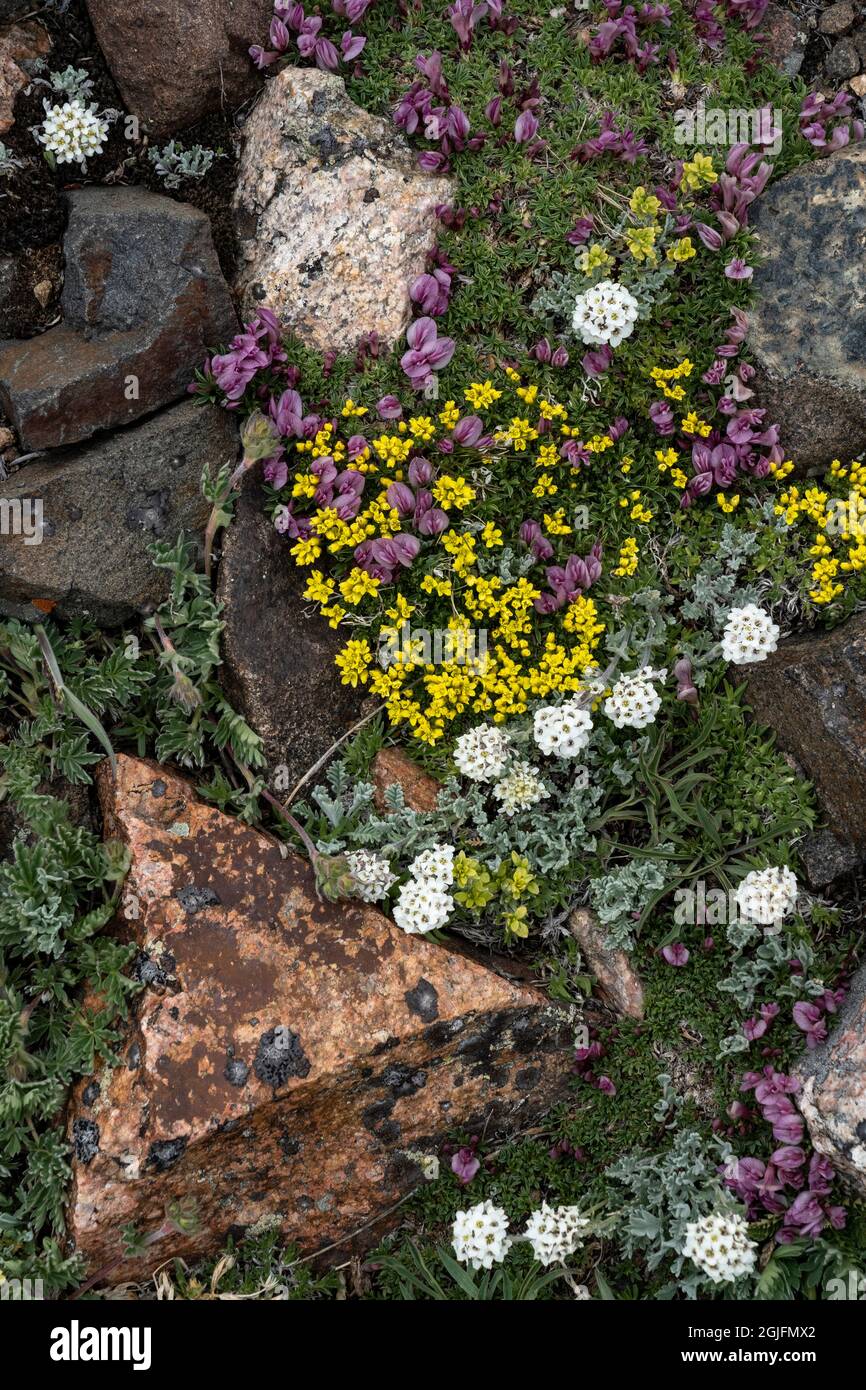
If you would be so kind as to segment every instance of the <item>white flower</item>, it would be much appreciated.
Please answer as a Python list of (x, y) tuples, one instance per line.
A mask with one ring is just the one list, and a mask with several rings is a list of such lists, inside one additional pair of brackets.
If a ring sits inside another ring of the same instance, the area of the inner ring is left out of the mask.
[(501, 777), (506, 767), (510, 745), (509, 737), (503, 729), (493, 725), (481, 724), (459, 737), (456, 743), (454, 760), (459, 770), (465, 777), (478, 782), (491, 782)]
[(763, 660), (778, 647), (779, 628), (763, 610), (754, 604), (743, 607), (730, 609), (722, 637), (722, 654), (726, 660), (738, 665)]
[(58, 163), (77, 163), (84, 166), (88, 158), (103, 151), (103, 144), (108, 134), (108, 123), (98, 116), (95, 107), (87, 107), (77, 98), (62, 105), (51, 106), (45, 101), (46, 116), (37, 137), (47, 150), (54, 154)]
[(755, 1265), (757, 1245), (748, 1238), (746, 1222), (742, 1216), (722, 1213), (713, 1213), (687, 1225), (682, 1254), (693, 1261), (714, 1283), (729, 1282), (752, 1271)]
[(512, 1243), (507, 1231), (507, 1216), (504, 1210), (488, 1200), (478, 1204), (467, 1210), (457, 1212), (452, 1231), (453, 1247), (459, 1262), (468, 1263), (474, 1269), (491, 1269), (493, 1265), (504, 1260)]
[(563, 705), (542, 707), (535, 713), (533, 732), (535, 741), (542, 752), (564, 758), (574, 757), (586, 747), (592, 730), (592, 720), (587, 710), (581, 708), (577, 697)]
[(772, 867), (750, 871), (743, 879), (737, 888), (736, 899), (740, 913), (746, 920), (767, 926), (780, 923), (796, 909), (798, 887), (796, 877), (788, 867)]
[(502, 803), (502, 812), (507, 816), (529, 808), (548, 795), (548, 789), (533, 766), (525, 761), (517, 760), (508, 773), (493, 788), (493, 796)]
[(560, 1206), (553, 1209), (545, 1203), (531, 1215), (524, 1234), (531, 1244), (536, 1259), (544, 1266), (557, 1262), (563, 1262), (574, 1253), (582, 1241), (582, 1237), (589, 1224), (576, 1206)]
[(624, 675), (616, 683), (604, 704), (604, 712), (612, 721), (616, 727), (642, 728), (654, 722), (661, 703), (661, 697), (652, 682), (652, 678), (664, 674), (645, 668), (639, 671)]
[(638, 314), (639, 306), (637, 301), (623, 285), (607, 280), (601, 282), (577, 297), (573, 317), (573, 327), (575, 334), (587, 344), (616, 346), (631, 334)]
[(440, 890), (446, 890), (453, 882), (453, 865), (455, 849), (452, 845), (438, 844), (417, 856), (409, 866), (409, 872), (414, 878)]
[(370, 903), (378, 901), (384, 898), (395, 881), (397, 876), (391, 872), (390, 862), (371, 851), (362, 850), (348, 853), (346, 857), (354, 880), (358, 896), (362, 901)]
[(408, 934), (421, 934), (442, 928), (448, 921), (455, 907), (454, 901), (451, 896), (427, 880), (417, 880), (411, 879), (401, 888), (392, 914), (396, 924)]

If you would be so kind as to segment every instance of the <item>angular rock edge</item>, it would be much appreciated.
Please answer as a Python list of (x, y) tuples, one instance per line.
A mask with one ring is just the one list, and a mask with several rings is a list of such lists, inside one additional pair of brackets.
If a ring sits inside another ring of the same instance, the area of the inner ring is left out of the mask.
[[(125, 935), (140, 945), (134, 972), (148, 985), (139, 998), (122, 1060), (75, 1087), (67, 1122), (75, 1154), (68, 1227), (72, 1245), (107, 1284), (142, 1278), (169, 1257), (196, 1259), (221, 1249), (227, 1236), (274, 1224), (305, 1251), (319, 1252), (339, 1241), (332, 1258), (344, 1258), (378, 1238), (396, 1203), (422, 1180), (417, 1154), (434, 1153), (456, 1128), (486, 1133), (528, 1126), (563, 1093), (572, 1073), (575, 1018), (533, 988), (510, 981), (465, 953), (406, 935), (373, 908), (357, 903), (323, 904), (316, 897), (309, 865), (270, 839), (198, 800), (190, 784), (154, 763), (121, 755), (116, 785), (106, 762), (96, 771), (107, 836), (127, 842), (134, 861), (125, 888)], [(193, 1198), (200, 1224), (195, 1232), (165, 1238), (134, 1259), (123, 1256), (122, 1228), (130, 1223), (143, 1236), (162, 1225), (168, 1204)]]

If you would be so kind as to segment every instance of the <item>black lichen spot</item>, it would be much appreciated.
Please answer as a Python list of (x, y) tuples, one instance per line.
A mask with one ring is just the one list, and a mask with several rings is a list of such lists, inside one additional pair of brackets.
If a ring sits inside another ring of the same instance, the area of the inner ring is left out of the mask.
[(362, 201), (366, 204), (370, 204), (378, 200), (381, 196), (378, 189), (372, 186), (366, 190)]
[(321, 277), (323, 273), (323, 258), (320, 256), (300, 263), (299, 268), (300, 273), (303, 278), (303, 283), (307, 284)]
[(413, 990), (405, 992), (404, 997), (410, 1011), (426, 1023), (433, 1023), (438, 1017), (438, 993), (431, 983), (421, 976)]
[(859, 1140), (866, 1143), (866, 1119), (858, 1123), (856, 1127), (856, 1134)]
[(210, 887), (201, 887), (191, 884), (179, 890), (175, 895), (186, 912), (192, 915), (209, 906), (220, 905), (220, 900), (217, 894)]
[(152, 783), (151, 790), (151, 795), (155, 798), (161, 798), (165, 796), (167, 788), (165, 781), (161, 779), (157, 779)]
[(379, 1056), (399, 1046), (400, 1039), (394, 1036), (390, 1036), (384, 1041), (376, 1045), (372, 1050), (371, 1056)]
[(174, 971), (175, 961), (173, 956), (164, 951), (160, 959), (155, 960), (144, 951), (140, 951), (132, 963), (132, 973), (136, 980), (151, 990), (160, 991), (175, 983)]
[(321, 130), (311, 136), (310, 143), (318, 150), (320, 158), (324, 160), (331, 158), (340, 152), (340, 144), (329, 126), (324, 126)]
[(517, 1073), (515, 1080), (515, 1085), (518, 1091), (523, 1092), (530, 1092), (538, 1085), (541, 1079), (541, 1067), (529, 1067)]
[(278, 1140), (278, 1144), (283, 1156), (287, 1161), (296, 1156), (302, 1151), (303, 1147), (302, 1141), (287, 1134), (282, 1134)]
[(291, 1077), (307, 1077), (312, 1066), (303, 1049), (299, 1036), (286, 1026), (280, 1025), (261, 1035), (254, 1065), (255, 1073), (259, 1080), (277, 1090)]
[(73, 1142), (76, 1156), (81, 1163), (89, 1164), (99, 1151), (99, 1144), (100, 1132), (99, 1127), (94, 1121), (87, 1119), (76, 1119), (73, 1124), (72, 1131)]
[(249, 1066), (240, 1059), (232, 1058), (228, 1060), (223, 1074), (226, 1080), (232, 1085), (240, 1088), (246, 1084), (250, 1070)]
[(380, 1083), (396, 1096), (407, 1097), (415, 1094), (426, 1085), (427, 1075), (424, 1070), (413, 1070), (407, 1066), (398, 1064), (387, 1069), (380, 1078)]
[(86, 1106), (91, 1108), (100, 1095), (100, 1087), (98, 1081), (92, 1081), (87, 1085), (82, 1094), (82, 1103)]
[(126, 1062), (128, 1070), (132, 1071), (138, 1069), (141, 1064), (141, 1049), (139, 1043), (133, 1043), (127, 1051)]
[(187, 1139), (184, 1135), (175, 1139), (154, 1141), (150, 1146), (146, 1162), (146, 1167), (153, 1167), (160, 1173), (167, 1171), (184, 1154), (187, 1144)]
[(387, 1099), (375, 1103), (365, 1108), (362, 1113), (362, 1122), (366, 1129), (385, 1142), (391, 1142), (400, 1137), (400, 1126), (389, 1118), (396, 1102), (392, 1099)]

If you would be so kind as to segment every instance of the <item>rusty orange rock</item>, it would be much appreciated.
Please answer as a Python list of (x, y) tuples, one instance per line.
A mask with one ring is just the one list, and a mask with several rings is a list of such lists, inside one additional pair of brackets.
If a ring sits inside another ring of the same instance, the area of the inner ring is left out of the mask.
[[(564, 1092), (571, 1069), (575, 1020), (532, 988), (514, 983), (471, 957), (404, 933), (376, 910), (355, 902), (319, 902), (307, 861), (282, 854), (277, 843), (200, 801), (188, 782), (150, 762), (120, 756), (116, 784), (106, 763), (97, 774), (107, 833), (126, 842), (133, 860), (124, 895), (125, 931), (139, 945), (135, 971), (143, 983), (121, 1064), (79, 1084), (73, 1096), (68, 1126), (75, 1153), (68, 1228), (91, 1273), (111, 1264), (107, 1282), (142, 1277), (170, 1256), (196, 1258), (218, 1250), (227, 1236), (263, 1222), (277, 1224), (285, 1238), (314, 1253), (339, 1240), (341, 1259), (371, 1236), (357, 1234), (422, 1180), (417, 1154), (433, 1152), (454, 1128), (525, 1126)], [(169, 1236), (135, 1259), (123, 1257), (121, 1228), (130, 1223), (145, 1237), (162, 1225), (168, 1203), (193, 1200), (200, 1223), (194, 1232)]]
[(440, 785), (434, 778), (429, 775), (401, 750), (395, 747), (386, 747), (379, 750), (373, 761), (372, 770), (374, 789), (374, 804), (380, 812), (385, 811), (385, 793), (388, 788), (396, 784), (402, 788), (405, 805), (415, 812), (432, 810), (436, 808)]

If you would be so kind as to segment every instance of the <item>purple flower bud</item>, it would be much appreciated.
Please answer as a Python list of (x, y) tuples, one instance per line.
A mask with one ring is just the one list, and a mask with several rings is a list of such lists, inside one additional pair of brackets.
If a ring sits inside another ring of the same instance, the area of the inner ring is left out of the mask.
[(381, 420), (388, 420), (401, 419), (403, 412), (402, 407), (398, 399), (393, 395), (386, 395), (377, 402), (377, 411)]
[(538, 131), (539, 125), (538, 119), (531, 110), (524, 110), (517, 118), (514, 128), (514, 141), (519, 144), (524, 144), (534, 139)]
[(425, 487), (433, 480), (436, 470), (428, 460), (420, 456), (414, 456), (410, 462), (408, 474), (409, 483), (414, 487)]
[(680, 967), (684, 966), (689, 960), (689, 952), (683, 943), (674, 943), (663, 948), (661, 953), (666, 962), (671, 966)]
[(537, 360), (542, 363), (550, 363), (552, 355), (551, 345), (546, 337), (538, 341), (532, 349), (532, 353)]
[(470, 447), (476, 444), (483, 434), (484, 427), (483, 422), (478, 416), (473, 415), (459, 419), (452, 432), (454, 442), (465, 447)]
[(695, 229), (702, 243), (711, 251), (718, 251), (722, 245), (722, 236), (715, 229), (704, 223), (698, 221), (695, 225)]
[(551, 358), (551, 366), (558, 368), (565, 367), (569, 361), (569, 355), (566, 347), (559, 345), (553, 352)]
[(389, 505), (402, 516), (408, 516), (415, 508), (415, 497), (411, 489), (401, 482), (395, 482), (387, 489), (386, 496)]
[(677, 680), (677, 687), (676, 698), (689, 704), (697, 706), (699, 702), (698, 692), (693, 683), (692, 676), (692, 664), (688, 658), (681, 658), (674, 664), (674, 673)]

